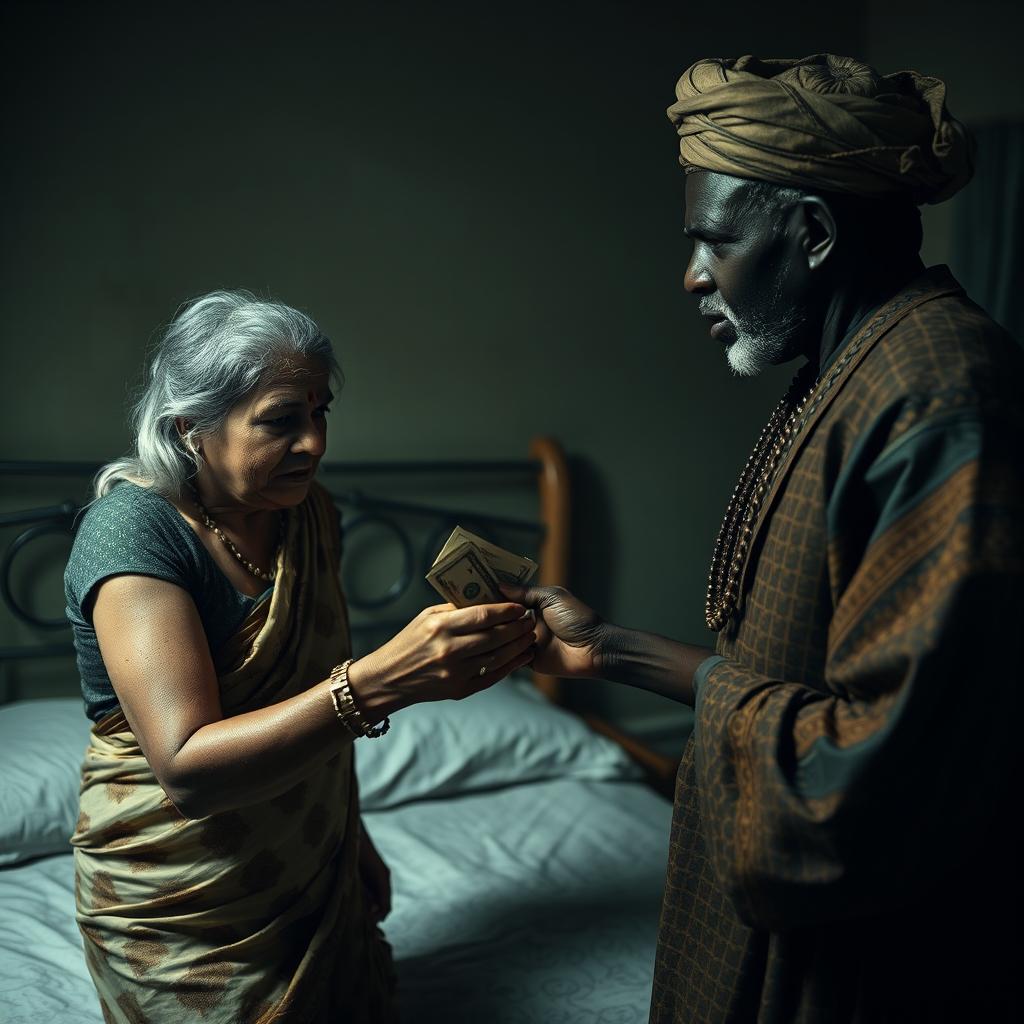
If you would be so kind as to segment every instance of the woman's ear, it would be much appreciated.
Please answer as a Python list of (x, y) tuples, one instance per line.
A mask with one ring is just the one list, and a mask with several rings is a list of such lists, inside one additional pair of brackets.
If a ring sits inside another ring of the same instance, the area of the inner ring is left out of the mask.
[(817, 196), (804, 196), (799, 202), (802, 219), (801, 243), (809, 271), (819, 269), (827, 260), (833, 249), (837, 236), (837, 226), (835, 218), (827, 202)]
[(187, 437), (188, 432), (194, 427), (193, 423), (183, 417), (176, 417), (174, 421), (179, 437), (185, 445), (187, 449), (195, 454), (202, 454), (202, 449), (201, 444), (197, 444)]

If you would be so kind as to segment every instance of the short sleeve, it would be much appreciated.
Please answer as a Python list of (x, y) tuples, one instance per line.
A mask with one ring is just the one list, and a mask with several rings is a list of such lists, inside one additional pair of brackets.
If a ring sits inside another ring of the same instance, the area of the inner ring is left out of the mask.
[(190, 529), (176, 511), (165, 499), (133, 484), (121, 483), (89, 508), (79, 524), (65, 573), (65, 592), (70, 620), (79, 625), (91, 625), (89, 602), (97, 585), (111, 576), (125, 574), (140, 574), (165, 580), (193, 592), (196, 572), (191, 545), (184, 532)]

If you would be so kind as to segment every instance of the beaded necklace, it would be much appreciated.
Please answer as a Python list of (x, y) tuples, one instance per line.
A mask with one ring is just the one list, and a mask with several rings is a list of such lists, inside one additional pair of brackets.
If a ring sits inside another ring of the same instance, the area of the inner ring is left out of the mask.
[[(256, 577), (267, 582), (273, 582), (276, 578), (276, 569), (262, 570), (245, 558), (233, 542), (226, 535), (210, 516), (200, 499), (198, 492), (194, 486), (190, 484), (194, 502), (205, 526), (218, 536), (240, 563), (250, 571)], [(284, 515), (280, 513), (278, 542), (274, 557), (275, 564), (284, 538)]]
[(705, 613), (708, 627), (717, 632), (725, 627), (736, 606), (741, 574), (761, 505), (772, 484), (778, 467), (806, 423), (810, 420), (852, 363), (902, 314), (930, 292), (928, 287), (906, 288), (898, 297), (884, 304), (868, 325), (857, 330), (853, 340), (842, 346), (842, 354), (832, 365), (825, 376), (811, 379), (815, 369), (808, 362), (796, 375), (757, 441), (730, 499), (716, 542), (709, 577)]
[(818, 386), (819, 378), (807, 385), (815, 369), (807, 363), (795, 376), (786, 393), (774, 410), (756, 442), (730, 498), (715, 544), (709, 575), (705, 611), (707, 627), (716, 632), (724, 628), (736, 606), (740, 577), (757, 517), (782, 456), (788, 451), (798, 427), (799, 419)]

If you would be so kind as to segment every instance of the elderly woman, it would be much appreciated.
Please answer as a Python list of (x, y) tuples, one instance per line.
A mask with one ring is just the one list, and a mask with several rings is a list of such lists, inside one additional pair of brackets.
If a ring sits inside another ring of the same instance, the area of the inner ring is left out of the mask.
[(80, 524), (66, 573), (66, 591), (88, 716), (95, 722), (83, 766), (80, 816), (74, 837), (78, 916), (89, 966), (107, 1022), (384, 1022), (392, 1019), (390, 955), (376, 924), (389, 908), (388, 872), (360, 823), (352, 741), (386, 732), (389, 714), (417, 702), (465, 697), (530, 661), (534, 620), (513, 602), (458, 610), (449, 605), (427, 608), (384, 647), (351, 661), (345, 602), (338, 580), (341, 543), (337, 510), (313, 477), (326, 446), (330, 383), (340, 375), (330, 343), (307, 316), (243, 292), (216, 292), (193, 302), (174, 319), (157, 348), (134, 416), (135, 455), (105, 466), (96, 479), (96, 497)]

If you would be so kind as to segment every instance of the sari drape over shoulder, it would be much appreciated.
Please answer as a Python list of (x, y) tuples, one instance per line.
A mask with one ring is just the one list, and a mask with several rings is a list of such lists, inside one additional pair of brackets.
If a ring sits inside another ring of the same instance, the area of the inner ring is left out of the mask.
[[(117, 711), (94, 725), (83, 764), (79, 822), (74, 835), (77, 915), (87, 958), (106, 1022), (237, 1024), (344, 1022), (375, 1024), (393, 1020), (389, 947), (365, 914), (357, 863), (360, 821), (351, 742), (318, 771), (271, 800), (193, 820), (182, 817), (162, 790), (121, 712)], [(306, 501), (290, 512), (273, 592), (256, 605), (235, 636), (215, 657), (224, 716), (229, 717), (285, 700), (321, 680), (349, 653), (348, 618), (338, 579), (340, 540), (336, 512), (326, 491), (314, 484)]]

